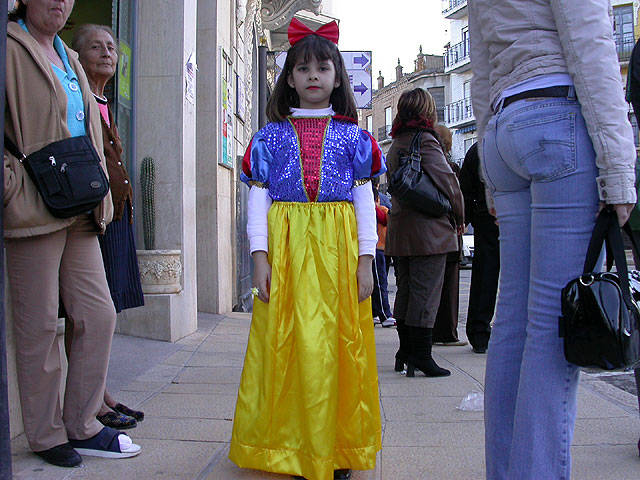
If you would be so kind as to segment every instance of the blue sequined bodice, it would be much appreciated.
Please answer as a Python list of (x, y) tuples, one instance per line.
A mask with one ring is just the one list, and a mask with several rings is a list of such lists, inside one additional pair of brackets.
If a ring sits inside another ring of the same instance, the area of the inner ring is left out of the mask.
[[(316, 202), (352, 201), (352, 190), (354, 183), (354, 167), (353, 162), (361, 132), (357, 125), (332, 119), (327, 127), (324, 140), (320, 170), (320, 180)], [(305, 189), (298, 136), (292, 124), (288, 121), (267, 124), (261, 131), (267, 147), (272, 156), (268, 182), (270, 195), (274, 201), (309, 202)]]

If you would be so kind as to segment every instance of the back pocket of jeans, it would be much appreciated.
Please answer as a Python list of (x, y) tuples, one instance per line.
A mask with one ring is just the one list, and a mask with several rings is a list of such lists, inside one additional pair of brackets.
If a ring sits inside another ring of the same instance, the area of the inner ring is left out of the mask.
[(576, 112), (568, 112), (562, 114), (546, 116), (523, 121), (515, 121), (506, 126), (515, 152), (517, 152), (517, 161), (520, 168), (524, 169), (530, 178), (535, 181), (542, 182), (551, 181), (568, 175), (576, 170)]

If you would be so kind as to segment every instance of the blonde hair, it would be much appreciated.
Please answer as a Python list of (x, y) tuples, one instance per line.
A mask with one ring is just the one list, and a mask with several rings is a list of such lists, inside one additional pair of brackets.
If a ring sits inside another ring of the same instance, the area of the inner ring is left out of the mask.
[(396, 123), (403, 124), (413, 120), (424, 119), (433, 122), (434, 126), (437, 122), (437, 111), (435, 102), (432, 96), (427, 90), (420, 88), (416, 88), (411, 90), (403, 92), (398, 102), (397, 109), (397, 114), (394, 120), (394, 126)]
[(445, 154), (450, 152), (452, 148), (452, 134), (449, 128), (443, 125), (437, 124), (434, 129), (437, 133), (439, 137), (441, 145)]

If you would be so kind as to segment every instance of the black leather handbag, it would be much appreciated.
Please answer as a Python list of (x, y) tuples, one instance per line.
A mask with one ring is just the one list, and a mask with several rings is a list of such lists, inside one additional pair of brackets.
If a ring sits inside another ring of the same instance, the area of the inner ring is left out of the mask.
[(26, 157), (10, 139), (5, 135), (4, 140), (6, 149), (23, 164), (29, 176), (35, 185), (50, 213), (54, 216), (60, 218), (67, 218), (89, 212), (98, 206), (109, 190), (109, 183), (104, 171), (101, 166), (101, 161), (89, 137), (85, 136), (70, 137), (47, 145)]
[[(562, 315), (559, 320), (560, 335), (564, 340), (564, 351), (567, 361), (580, 367), (595, 367), (607, 370), (635, 367), (640, 361), (640, 312), (632, 294), (621, 232), (615, 211), (606, 208), (600, 212), (589, 244), (582, 275), (572, 280), (563, 288), (561, 297)], [(617, 272), (594, 272), (604, 241), (613, 254)], [(630, 234), (630, 228), (625, 225), (625, 231)]]
[(388, 192), (400, 201), (400, 203), (428, 216), (437, 218), (450, 213), (452, 209), (449, 199), (437, 188), (428, 174), (421, 167), (420, 144), (421, 131), (413, 137), (408, 155), (400, 157), (398, 166), (391, 176), (388, 187)]

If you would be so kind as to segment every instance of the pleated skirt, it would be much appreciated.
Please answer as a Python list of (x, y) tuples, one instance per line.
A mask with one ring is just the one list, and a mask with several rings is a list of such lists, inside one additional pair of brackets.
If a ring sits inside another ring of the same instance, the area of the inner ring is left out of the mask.
[(144, 305), (144, 296), (142, 290), (134, 237), (133, 226), (129, 221), (130, 204), (127, 200), (123, 217), (119, 220), (111, 222), (107, 227), (104, 235), (98, 235), (108, 284), (115, 308), (118, 313), (122, 310)]
[(256, 298), (247, 350), (235, 412), (230, 457), (238, 466), (285, 474), (300, 475), (310, 480), (331, 480), (335, 469), (349, 468), (359, 470), (375, 469), (376, 452), (381, 449), (381, 428), (375, 346), (370, 298), (359, 304), (357, 283), (358, 245), (355, 214), (352, 203), (299, 203), (275, 202), (269, 212), (269, 256), (272, 272), (269, 303), (265, 304)]

